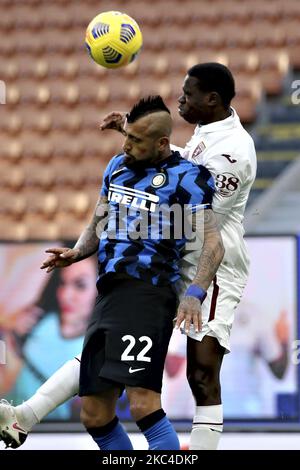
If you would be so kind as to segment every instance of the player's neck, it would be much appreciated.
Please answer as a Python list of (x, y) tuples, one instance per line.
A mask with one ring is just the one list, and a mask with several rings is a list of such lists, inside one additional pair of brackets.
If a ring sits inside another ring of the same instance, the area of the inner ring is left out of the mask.
[(203, 125), (205, 125), (220, 121), (221, 121), (231, 116), (231, 110), (230, 108), (226, 109), (222, 108), (219, 108), (212, 112), (212, 114), (205, 120), (206, 121), (198, 124)]
[(170, 157), (171, 153), (171, 150), (169, 146), (157, 157), (157, 158), (154, 162), (155, 164), (159, 163), (158, 164), (164, 160)]

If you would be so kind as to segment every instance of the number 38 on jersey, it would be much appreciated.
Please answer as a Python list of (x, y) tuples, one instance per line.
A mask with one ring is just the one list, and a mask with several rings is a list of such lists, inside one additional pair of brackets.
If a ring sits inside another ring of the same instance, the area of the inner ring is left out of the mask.
[(234, 193), (238, 188), (239, 180), (234, 174), (230, 173), (225, 173), (216, 175), (215, 184), (218, 192), (224, 197), (229, 197), (233, 195)]

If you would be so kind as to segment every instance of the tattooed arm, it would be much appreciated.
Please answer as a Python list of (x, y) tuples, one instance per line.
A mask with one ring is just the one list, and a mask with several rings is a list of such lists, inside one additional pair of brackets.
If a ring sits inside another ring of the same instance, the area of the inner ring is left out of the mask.
[(210, 285), (224, 256), (224, 248), (221, 235), (218, 228), (217, 220), (213, 211), (209, 209), (204, 212), (204, 225), (196, 222), (197, 216), (193, 222), (193, 229), (197, 232), (203, 228), (203, 235), (199, 233), (200, 237), (204, 235), (204, 240), (203, 245), (199, 259), (196, 274), (192, 282), (185, 295), (181, 301), (178, 310), (176, 322), (176, 328), (179, 328), (180, 324), (185, 320), (185, 331), (189, 332), (191, 324), (194, 325), (196, 332), (201, 331), (201, 302), (206, 298), (206, 291)]
[(82, 260), (92, 255), (97, 251), (101, 234), (105, 226), (105, 221), (107, 214), (107, 198), (102, 196), (98, 199), (91, 221), (88, 226), (83, 231), (73, 249), (62, 247), (46, 249), (46, 253), (52, 253), (42, 264), (41, 269), (46, 269), (46, 272), (50, 272), (56, 268), (65, 267)]
[(209, 209), (204, 212), (204, 242), (199, 260), (195, 277), (192, 283), (197, 285), (206, 291), (211, 283), (223, 258), (225, 252), (221, 235), (219, 231), (216, 217), (213, 211)]
[(93, 216), (89, 224), (82, 233), (74, 247), (74, 250), (78, 250), (78, 256), (76, 262), (82, 260), (90, 256), (96, 252), (98, 248), (99, 242), (104, 226), (103, 222), (107, 215), (107, 197), (101, 196), (97, 201)]

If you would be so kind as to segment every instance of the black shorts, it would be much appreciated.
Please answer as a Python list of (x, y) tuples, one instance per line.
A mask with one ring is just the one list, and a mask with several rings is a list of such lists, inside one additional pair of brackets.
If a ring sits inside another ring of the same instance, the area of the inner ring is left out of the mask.
[(79, 396), (96, 395), (113, 387), (118, 387), (122, 390), (125, 385), (153, 390), (159, 393), (161, 392), (163, 369), (173, 325), (172, 321), (176, 314), (177, 302), (176, 294), (171, 287), (158, 287), (135, 279), (110, 281), (109, 285), (105, 287), (97, 298), (93, 314), (86, 333), (81, 359)]

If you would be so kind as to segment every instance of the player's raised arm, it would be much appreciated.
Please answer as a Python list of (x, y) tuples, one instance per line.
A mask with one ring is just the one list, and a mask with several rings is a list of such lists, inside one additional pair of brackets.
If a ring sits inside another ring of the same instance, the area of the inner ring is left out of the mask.
[(46, 269), (47, 274), (56, 268), (61, 268), (82, 260), (92, 255), (97, 251), (100, 237), (105, 225), (105, 221), (107, 214), (107, 196), (100, 196), (96, 204), (93, 216), (89, 224), (83, 231), (73, 249), (62, 247), (51, 248), (45, 251), (52, 254), (41, 264), (41, 269)]
[(100, 130), (112, 129), (122, 133), (123, 135), (124, 131), (124, 125), (126, 117), (126, 112), (122, 112), (114, 111), (105, 116), (100, 124)]

